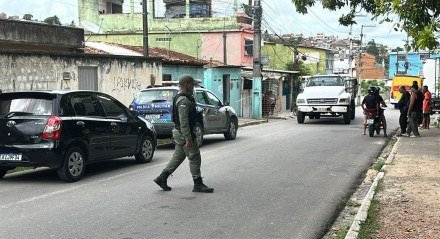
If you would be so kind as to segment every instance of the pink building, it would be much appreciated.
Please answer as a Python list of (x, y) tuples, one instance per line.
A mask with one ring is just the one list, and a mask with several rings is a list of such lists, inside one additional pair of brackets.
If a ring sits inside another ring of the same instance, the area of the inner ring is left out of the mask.
[[(253, 58), (253, 32), (249, 30), (230, 30), (226, 32), (226, 40), (227, 64), (231, 65), (252, 66)], [(213, 60), (223, 62), (224, 60), (224, 55), (223, 32), (211, 32), (209, 33), (202, 33), (201, 53), (202, 59), (209, 61), (209, 60)]]

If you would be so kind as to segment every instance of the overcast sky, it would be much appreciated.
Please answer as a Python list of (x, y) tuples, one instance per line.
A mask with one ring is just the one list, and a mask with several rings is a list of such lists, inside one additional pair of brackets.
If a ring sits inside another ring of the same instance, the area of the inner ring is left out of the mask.
[[(338, 19), (344, 11), (333, 12), (322, 9), (322, 6), (318, 4), (311, 9), (307, 15), (303, 15), (296, 12), (293, 3), (289, 0), (262, 0), (263, 12), (264, 12), (263, 29), (267, 29), (269, 33), (275, 32), (279, 34), (288, 33), (304, 34), (306, 36), (315, 36), (317, 32), (322, 32), (328, 35), (337, 35), (341, 38), (348, 37), (349, 31), (349, 27), (339, 26)], [(0, 12), (5, 12), (8, 16), (17, 15), (21, 17), (27, 13), (33, 14), (34, 18), (41, 21), (48, 17), (57, 15), (63, 24), (69, 23), (73, 20), (78, 24), (78, 0), (0, 0)], [(359, 37), (361, 25), (373, 25), (376, 27), (364, 28), (364, 43), (374, 39), (378, 43), (383, 43), (393, 48), (397, 46), (403, 46), (406, 34), (399, 32), (393, 30), (392, 24), (380, 24), (376, 21), (372, 22), (369, 16), (357, 18), (358, 25), (354, 25), (352, 33), (354, 37)], [(219, 14), (224, 13), (228, 14), (232, 13), (233, 0), (213, 0), (213, 10)], [(249, 0), (238, 0), (238, 3), (247, 3)]]

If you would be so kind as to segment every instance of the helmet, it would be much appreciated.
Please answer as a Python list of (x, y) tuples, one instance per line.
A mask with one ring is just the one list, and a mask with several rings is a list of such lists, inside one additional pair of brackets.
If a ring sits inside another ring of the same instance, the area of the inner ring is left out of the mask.
[(370, 86), (370, 88), (369, 86), (367, 90), (368, 94), (372, 94), (376, 92), (376, 90), (374, 86)]

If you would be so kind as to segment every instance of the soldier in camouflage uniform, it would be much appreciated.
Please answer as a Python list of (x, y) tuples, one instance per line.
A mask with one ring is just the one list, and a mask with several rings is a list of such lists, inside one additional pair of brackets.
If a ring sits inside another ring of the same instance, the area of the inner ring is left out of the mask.
[(211, 193), (215, 190), (203, 184), (203, 183), (200, 171), (201, 161), (201, 157), (194, 130), (196, 123), (197, 112), (196, 111), (196, 102), (193, 95), (195, 80), (190, 75), (184, 75), (179, 78), (180, 92), (173, 98), (173, 121), (175, 125), (172, 132), (175, 143), (175, 150), (174, 155), (160, 175), (154, 180), (163, 190), (168, 191), (172, 189), (167, 184), (168, 177), (176, 170), (187, 156), (189, 160), (190, 169), (194, 182), (193, 192), (202, 192)]

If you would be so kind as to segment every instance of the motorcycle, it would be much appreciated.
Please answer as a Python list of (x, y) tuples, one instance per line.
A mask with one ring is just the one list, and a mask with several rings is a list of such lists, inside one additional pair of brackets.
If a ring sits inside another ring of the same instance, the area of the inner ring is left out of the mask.
[(376, 134), (380, 134), (380, 132), (382, 124), (377, 110), (375, 109), (369, 110), (371, 109), (365, 109), (365, 113), (367, 121), (366, 123), (367, 125), (369, 136), (372, 137), (374, 136), (374, 132), (376, 132)]

